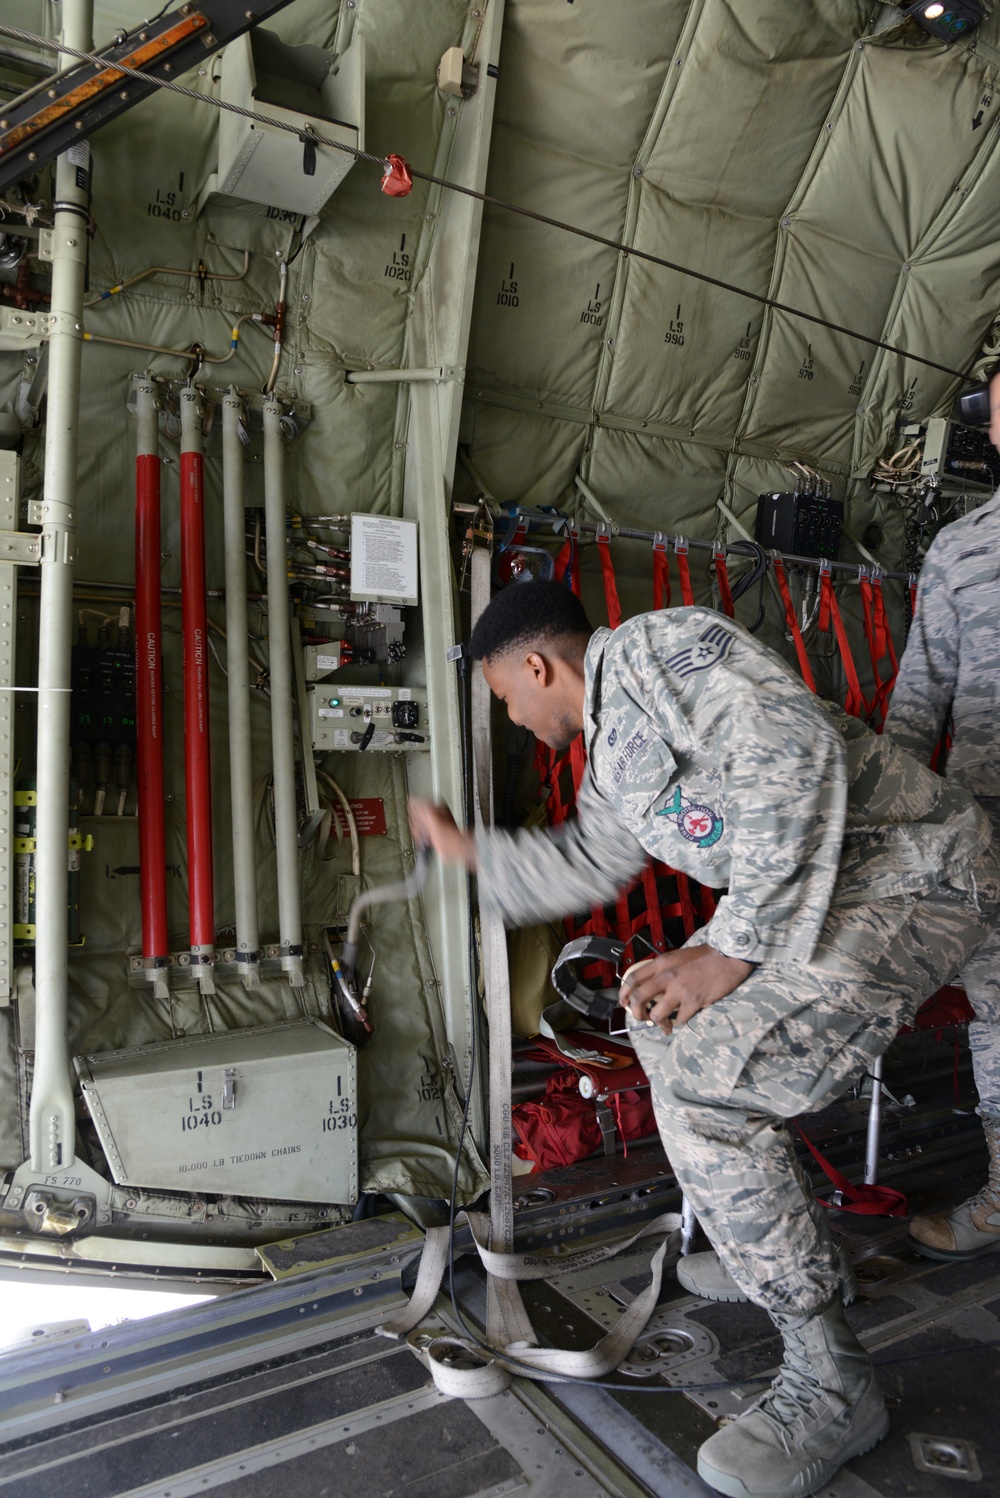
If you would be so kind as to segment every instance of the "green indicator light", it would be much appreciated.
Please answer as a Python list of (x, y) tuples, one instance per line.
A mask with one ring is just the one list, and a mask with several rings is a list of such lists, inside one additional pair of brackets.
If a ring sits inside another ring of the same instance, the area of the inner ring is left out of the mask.
[(340, 699), (333, 697), (329, 699), (329, 705), (332, 707), (336, 707), (340, 705)]

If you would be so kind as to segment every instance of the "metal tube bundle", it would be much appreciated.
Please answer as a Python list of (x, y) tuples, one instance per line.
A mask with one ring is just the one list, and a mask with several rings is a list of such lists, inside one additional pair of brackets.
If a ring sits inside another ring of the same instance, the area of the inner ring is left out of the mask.
[(225, 556), (230, 781), (237, 957), (243, 983), (248, 990), (259, 989), (259, 937), (254, 836), (250, 706), (250, 669), (244, 536), (245, 528), (244, 459), (239, 430), (244, 405), (234, 387), (223, 396), (223, 485)]
[(304, 985), (295, 777), (293, 676), (287, 570), (285, 458), (281, 428), (282, 408), (272, 397), (266, 398), (263, 410), (269, 673), (272, 740), (274, 812), (281, 962), (293, 988)]
[(190, 386), (181, 392), (180, 522), (181, 528), (182, 602), (188, 878), (190, 928), (190, 960), (203, 994), (214, 993), (213, 969), (215, 950), (208, 659), (204, 527), (204, 491), (202, 413), (198, 392)]
[(137, 444), (136, 475), (135, 577), (138, 818), (143, 955), (145, 970), (158, 996), (166, 996), (169, 952), (167, 927), (166, 852), (164, 817), (163, 708), (162, 679), (160, 461), (158, 451), (158, 426), (154, 386), (145, 377), (136, 384)]
[[(88, 245), (90, 145), (80, 140), (56, 161), (48, 385), (42, 504), (43, 538), (40, 572), (40, 636), (38, 678), (35, 954), (37, 1005), (34, 1076), (30, 1112), (30, 1152), (33, 1171), (50, 1171), (71, 1165), (75, 1158), (75, 1120), (67, 1030), (68, 982), (67, 938), (72, 604), (83, 298)], [(87, 50), (92, 44), (92, 0), (66, 0), (61, 40), (66, 46)]]

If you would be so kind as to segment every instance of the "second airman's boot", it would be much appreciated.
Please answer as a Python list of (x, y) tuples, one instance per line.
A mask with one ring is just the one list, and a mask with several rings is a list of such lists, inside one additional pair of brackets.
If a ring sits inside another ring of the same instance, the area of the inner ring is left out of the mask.
[(990, 1156), (989, 1179), (979, 1192), (946, 1215), (917, 1216), (911, 1221), (908, 1245), (922, 1255), (941, 1260), (966, 1260), (1000, 1250), (1000, 1120), (984, 1117), (983, 1124)]
[[(748, 1298), (733, 1279), (717, 1254), (712, 1250), (684, 1256), (678, 1260), (675, 1269), (678, 1282), (690, 1293), (710, 1301), (729, 1302), (745, 1302)], [(857, 1292), (857, 1283), (845, 1250), (841, 1245), (839, 1251), (841, 1297), (845, 1305), (852, 1304)]]

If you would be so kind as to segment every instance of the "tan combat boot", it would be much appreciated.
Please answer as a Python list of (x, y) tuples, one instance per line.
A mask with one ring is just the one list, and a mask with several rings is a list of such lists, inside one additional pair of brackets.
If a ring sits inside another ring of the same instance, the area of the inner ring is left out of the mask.
[(887, 1434), (890, 1421), (868, 1356), (848, 1325), (838, 1296), (822, 1311), (806, 1318), (771, 1314), (785, 1344), (785, 1355), (775, 1383), (756, 1405), (708, 1439), (698, 1451), (697, 1470), (702, 1479), (729, 1498), (804, 1498), (826, 1484), (845, 1462), (868, 1450)]
[(989, 1179), (979, 1192), (946, 1215), (916, 1216), (910, 1226), (908, 1246), (925, 1256), (941, 1260), (966, 1260), (1000, 1250), (1000, 1120), (985, 1117), (982, 1121), (990, 1156)]

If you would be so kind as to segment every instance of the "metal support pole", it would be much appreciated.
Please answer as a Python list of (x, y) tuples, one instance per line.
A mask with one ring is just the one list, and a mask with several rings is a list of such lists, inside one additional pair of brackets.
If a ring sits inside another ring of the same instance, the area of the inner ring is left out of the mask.
[(169, 960), (167, 913), (164, 799), (161, 585), (161, 549), (160, 464), (158, 445), (158, 421), (154, 384), (145, 376), (135, 383), (137, 428), (135, 563), (137, 754), (139, 855), (144, 970), (158, 997), (168, 997), (167, 968)]
[(697, 1221), (693, 1207), (687, 1198), (682, 1196), (681, 1213), (681, 1224), (680, 1255), (685, 1256), (691, 1253), (697, 1228)]
[(190, 960), (202, 994), (214, 994), (213, 964), (215, 959), (214, 890), (212, 833), (209, 694), (204, 530), (204, 492), (202, 410), (199, 392), (190, 386), (181, 391), (180, 523), (182, 570), (182, 608), (188, 880), (190, 927)]
[(259, 988), (259, 939), (256, 872), (253, 820), (253, 790), (250, 707), (250, 677), (245, 548), (244, 454), (239, 432), (244, 403), (233, 387), (223, 396), (223, 485), (226, 593), (228, 715), (234, 887), (238, 963), (244, 985), (249, 991)]
[(869, 1185), (877, 1184), (882, 1114), (882, 1084), (884, 1057), (880, 1055), (874, 1062), (871, 1069), (872, 1087), (872, 1095), (868, 1120), (864, 1182)]
[[(56, 166), (52, 260), (48, 386), (41, 521), (43, 539), (40, 584), (40, 636), (38, 674), (36, 869), (36, 989), (37, 1001), (35, 1067), (30, 1110), (30, 1156), (33, 1170), (48, 1171), (71, 1164), (75, 1158), (75, 1123), (67, 1028), (68, 980), (67, 924), (70, 750), (70, 678), (82, 315), (89, 223), (90, 150), (87, 141), (79, 141), (58, 159)], [(89, 49), (92, 45), (93, 0), (64, 0), (61, 42), (70, 48)], [(70, 58), (61, 53), (61, 65), (69, 66)]]
[(442, 366), (434, 368), (348, 371), (345, 377), (346, 383), (353, 384), (378, 383), (405, 383), (424, 382), (439, 383), (464, 379), (464, 369), (460, 370)]
[(304, 987), (299, 861), (298, 853), (295, 775), (293, 679), (287, 569), (285, 458), (281, 427), (282, 407), (270, 396), (263, 406), (266, 559), (267, 565), (268, 649), (273, 769), (273, 789), (281, 963), (293, 987)]

